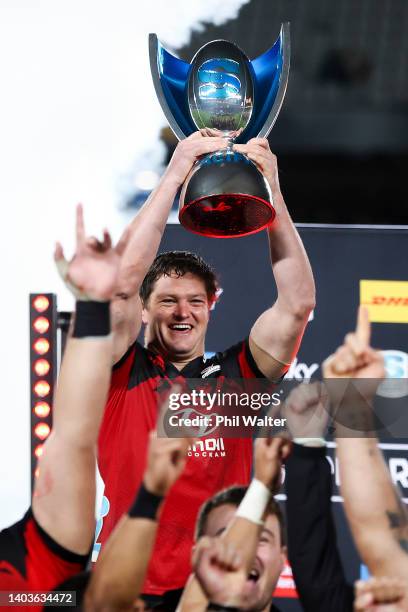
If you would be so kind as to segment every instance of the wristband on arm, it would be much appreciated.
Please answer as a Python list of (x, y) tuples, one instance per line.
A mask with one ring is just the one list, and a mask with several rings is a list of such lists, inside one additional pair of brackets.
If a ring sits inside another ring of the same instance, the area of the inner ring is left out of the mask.
[(100, 337), (105, 337), (109, 335), (111, 330), (110, 323), (110, 302), (86, 301), (76, 301), (76, 309), (73, 333), (72, 338)]
[(130, 518), (143, 518), (150, 519), (154, 521), (157, 520), (157, 514), (159, 506), (163, 499), (163, 497), (154, 494), (148, 491), (142, 482), (133, 504), (127, 513)]
[(248, 520), (259, 525), (263, 525), (262, 519), (268, 503), (270, 499), (271, 493), (267, 486), (255, 478), (253, 478), (244, 497), (237, 510), (235, 516), (247, 519)]

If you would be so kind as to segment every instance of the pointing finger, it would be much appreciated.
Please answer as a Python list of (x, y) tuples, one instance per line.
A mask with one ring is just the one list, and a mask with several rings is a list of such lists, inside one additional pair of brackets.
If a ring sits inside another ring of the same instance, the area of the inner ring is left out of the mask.
[(83, 244), (85, 240), (85, 231), (83, 213), (83, 209), (82, 204), (78, 203), (76, 210), (76, 235), (77, 247)]
[(371, 328), (368, 309), (364, 306), (360, 306), (358, 310), (356, 333), (357, 338), (362, 345), (366, 347), (370, 345)]

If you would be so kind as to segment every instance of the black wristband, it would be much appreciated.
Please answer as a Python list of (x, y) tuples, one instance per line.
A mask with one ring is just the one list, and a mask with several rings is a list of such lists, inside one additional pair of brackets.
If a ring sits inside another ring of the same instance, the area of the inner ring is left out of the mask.
[(110, 333), (110, 302), (84, 301), (77, 300), (76, 305), (76, 309), (73, 333), (72, 338), (99, 337), (108, 336)]
[(232, 612), (239, 612), (239, 608), (226, 606), (210, 602), (207, 607), (207, 611)]
[(154, 494), (148, 491), (142, 482), (133, 504), (128, 512), (129, 517), (134, 518), (144, 518), (156, 520), (157, 511), (160, 504), (163, 499), (163, 497)]

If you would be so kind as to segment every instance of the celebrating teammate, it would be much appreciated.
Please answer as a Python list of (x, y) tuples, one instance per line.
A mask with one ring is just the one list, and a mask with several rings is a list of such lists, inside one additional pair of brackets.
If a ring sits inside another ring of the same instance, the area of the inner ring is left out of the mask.
[[(376, 390), (385, 373), (382, 354), (370, 347), (370, 323), (367, 309), (360, 306), (356, 331), (347, 335), (342, 346), (324, 362), (323, 369), (327, 387), (333, 403), (337, 405), (336, 422), (337, 453), (340, 465), (340, 479), (346, 514), (360, 555), (372, 574), (376, 576), (392, 576), (408, 580), (408, 513), (399, 493), (394, 486), (380, 449), (373, 422), (372, 403)], [(350, 379), (354, 382), (345, 388), (341, 381)]]
[(286, 557), (286, 536), (282, 511), (273, 496), (279, 489), (281, 481), (281, 465), (289, 455), (291, 444), (286, 438), (276, 437), (271, 439), (260, 438), (255, 442), (254, 463), (254, 477), (249, 487), (231, 487), (218, 493), (204, 503), (200, 511), (196, 527), (196, 536), (198, 540), (193, 557), (194, 574), (190, 577), (179, 605), (178, 612), (199, 612), (209, 609), (237, 609), (267, 612), (278, 611), (272, 602), (273, 594)]
[[(125, 240), (113, 249), (109, 235), (105, 230), (102, 242), (86, 237), (81, 206), (78, 205), (76, 223), (76, 254), (69, 265), (64, 259), (61, 245), (57, 245), (55, 257), (77, 299), (75, 321), (72, 337), (68, 339), (61, 368), (53, 410), (53, 429), (43, 448), (43, 453), (39, 461), (31, 507), (21, 520), (0, 533), (0, 591), (48, 591), (65, 579), (82, 570), (87, 563), (95, 529), (95, 445), (109, 386), (113, 345), (110, 329), (110, 301), (115, 291), (121, 256), (125, 247)], [(42, 603), (38, 598), (32, 603)]]
[[(314, 281), (306, 253), (286, 208), (279, 186), (277, 164), (266, 140), (254, 139), (246, 145), (237, 145), (236, 149), (247, 154), (263, 172), (271, 188), (277, 215), (274, 227), (268, 231), (273, 272), (278, 290), (278, 297), (274, 305), (259, 317), (246, 340), (208, 360), (204, 359), (204, 344), (211, 306), (216, 298), (217, 283), (214, 273), (202, 259), (190, 253), (166, 253), (155, 258), (175, 195), (198, 156), (226, 147), (226, 140), (199, 132), (179, 143), (161, 182), (127, 230), (129, 246), (122, 262), (113, 314), (115, 337), (115, 361), (111, 389), (99, 440), (99, 465), (110, 510), (104, 520), (99, 542), (103, 543), (131, 501), (134, 489), (141, 483), (149, 432), (156, 427), (157, 413), (155, 391), (174, 381), (210, 376), (243, 378), (264, 376), (276, 381), (286, 372), (298, 349), (309, 314), (314, 305)], [(166, 499), (162, 512), (158, 535), (144, 590), (151, 595), (150, 602), (159, 603), (163, 592), (183, 588), (190, 569), (189, 560), (196, 516), (200, 505), (217, 491), (233, 484), (248, 484), (252, 455), (251, 440), (224, 439), (222, 453), (195, 452), (188, 460), (185, 471)], [(145, 327), (145, 348), (135, 341), (143, 320)], [(139, 287), (140, 296), (130, 297), (129, 288)], [(220, 441), (209, 440), (212, 449)]]

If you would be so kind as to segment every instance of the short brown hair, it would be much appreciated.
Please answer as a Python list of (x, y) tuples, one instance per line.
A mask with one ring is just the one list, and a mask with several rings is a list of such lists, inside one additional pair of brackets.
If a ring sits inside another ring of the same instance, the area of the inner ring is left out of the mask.
[(218, 287), (217, 279), (214, 271), (201, 257), (193, 253), (186, 251), (171, 251), (157, 255), (153, 263), (144, 279), (139, 292), (143, 304), (146, 304), (154, 288), (155, 283), (160, 277), (174, 274), (178, 277), (182, 277), (187, 273), (192, 273), (203, 281), (205, 286), (208, 299), (212, 302), (215, 298)]
[[(205, 533), (208, 517), (212, 510), (222, 505), (228, 504), (238, 507), (247, 492), (248, 487), (242, 486), (232, 486), (217, 493), (203, 504), (200, 509), (196, 523), (195, 536), (197, 540), (202, 537)], [(271, 496), (266, 509), (266, 514), (276, 516), (279, 526), (281, 542), (281, 546), (285, 546), (287, 541), (286, 534), (286, 527), (285, 520), (282, 509), (279, 503)]]

